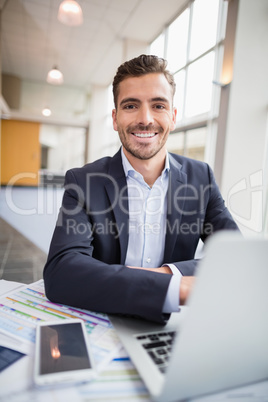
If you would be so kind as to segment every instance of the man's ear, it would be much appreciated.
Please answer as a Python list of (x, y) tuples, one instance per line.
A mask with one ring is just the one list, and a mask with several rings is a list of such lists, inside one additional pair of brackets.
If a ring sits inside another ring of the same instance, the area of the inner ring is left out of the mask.
[(176, 126), (177, 110), (177, 108), (175, 107), (173, 108), (172, 117), (172, 122), (171, 129), (170, 131), (174, 130)]
[(116, 113), (116, 109), (114, 109), (113, 108), (112, 113), (113, 127), (115, 131), (119, 131), (117, 129), (117, 124)]

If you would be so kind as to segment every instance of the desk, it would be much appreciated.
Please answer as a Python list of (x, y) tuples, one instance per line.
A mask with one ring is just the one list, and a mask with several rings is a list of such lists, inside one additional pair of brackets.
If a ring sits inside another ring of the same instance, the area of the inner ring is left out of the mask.
[[(114, 339), (114, 347), (109, 347), (115, 353), (109, 355), (109, 359), (102, 367), (98, 375), (97, 379), (89, 383), (77, 386), (66, 386), (63, 388), (54, 388), (38, 390), (34, 387), (33, 380), (33, 348), (27, 348), (27, 355), (0, 373), (0, 401), (17, 402), (32, 402), (63, 401), (68, 402), (105, 401), (151, 401), (146, 389), (135, 368), (127, 356), (118, 339)], [(268, 381), (264, 382), (223, 393), (206, 397), (194, 399), (194, 402), (216, 402), (220, 401), (237, 402), (263, 402), (268, 401)], [(19, 283), (0, 280), (0, 305), (6, 297), (10, 297), (10, 293), (15, 295), (22, 290), (25, 289), (25, 285)], [(18, 349), (23, 348), (23, 343), (4, 334), (0, 326), (0, 344)], [(42, 286), (42, 281), (37, 281), (38, 286)]]

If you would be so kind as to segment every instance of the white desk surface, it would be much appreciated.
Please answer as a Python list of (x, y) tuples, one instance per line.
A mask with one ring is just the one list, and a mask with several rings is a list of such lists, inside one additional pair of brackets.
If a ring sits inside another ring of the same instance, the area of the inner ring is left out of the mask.
[[(64, 388), (36, 389), (33, 383), (33, 355), (29, 354), (7, 368), (0, 373), (0, 401), (17, 402), (37, 402), (58, 401), (73, 402), (100, 401), (104, 402), (111, 400), (124, 402), (133, 401), (150, 401), (150, 398), (132, 363), (128, 360), (123, 350), (118, 353), (118, 358), (109, 363), (103, 370), (95, 381), (84, 385), (74, 386), (64, 386)], [(268, 379), (267, 381), (222, 393), (192, 400), (192, 402), (268, 402)], [(0, 297), (4, 297), (9, 292), (13, 290), (15, 291), (24, 285), (20, 283), (2, 280), (0, 280)], [(0, 332), (0, 345), (5, 345), (10, 340)], [(9, 346), (12, 347), (12, 341)]]

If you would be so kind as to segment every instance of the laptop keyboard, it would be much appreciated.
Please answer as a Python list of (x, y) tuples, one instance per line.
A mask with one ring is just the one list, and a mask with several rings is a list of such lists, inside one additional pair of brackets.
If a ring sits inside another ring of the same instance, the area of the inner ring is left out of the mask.
[(171, 352), (172, 346), (176, 333), (175, 331), (168, 331), (170, 332), (149, 333), (151, 334), (136, 335), (136, 338), (147, 352), (162, 373), (166, 371), (168, 364)]

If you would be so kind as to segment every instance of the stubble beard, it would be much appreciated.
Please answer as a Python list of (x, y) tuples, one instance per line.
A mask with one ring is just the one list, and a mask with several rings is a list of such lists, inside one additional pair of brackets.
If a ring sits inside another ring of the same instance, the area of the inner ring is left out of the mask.
[(152, 128), (144, 127), (134, 127), (130, 127), (125, 131), (119, 127), (118, 130), (119, 137), (123, 146), (129, 154), (141, 160), (148, 160), (152, 158), (159, 153), (164, 146), (167, 140), (168, 134), (164, 133), (162, 127), (158, 127), (154, 131), (158, 133), (157, 135), (160, 135), (166, 138), (162, 142), (157, 144), (154, 148), (151, 148), (149, 143), (139, 144), (134, 147), (128, 140), (129, 136), (133, 135), (132, 132), (137, 131), (137, 128), (142, 131), (152, 131)]

